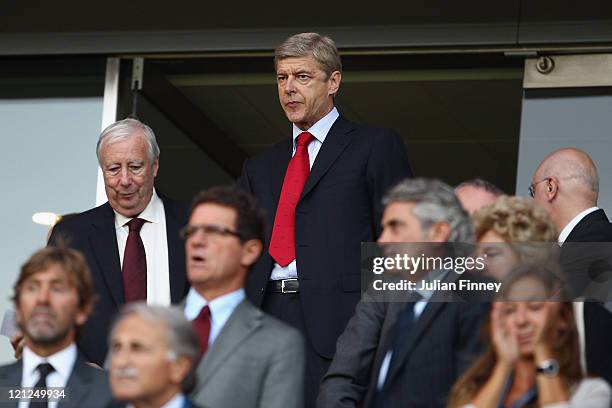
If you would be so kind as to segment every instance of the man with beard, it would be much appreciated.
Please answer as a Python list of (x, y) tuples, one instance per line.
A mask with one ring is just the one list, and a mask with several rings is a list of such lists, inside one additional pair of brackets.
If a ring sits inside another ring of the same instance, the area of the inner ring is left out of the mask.
[[(77, 349), (75, 338), (77, 331), (86, 321), (92, 309), (92, 279), (84, 258), (77, 251), (60, 246), (44, 248), (38, 251), (23, 265), (14, 289), (14, 299), (17, 323), (25, 338), (25, 344), (21, 361), (0, 367), (1, 401), (15, 400), (13, 407), (30, 408), (105, 407), (111, 398), (106, 375), (102, 370), (88, 365)], [(17, 396), (28, 396), (29, 387), (33, 387), (32, 396), (50, 394), (52, 398), (11, 399)], [(50, 393), (40, 391), (50, 387)]]

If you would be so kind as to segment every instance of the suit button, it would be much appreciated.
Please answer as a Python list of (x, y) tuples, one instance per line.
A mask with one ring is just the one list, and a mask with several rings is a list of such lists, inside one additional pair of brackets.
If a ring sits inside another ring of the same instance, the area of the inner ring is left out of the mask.
[(263, 286), (259, 291), (262, 296), (265, 292), (265, 288)]

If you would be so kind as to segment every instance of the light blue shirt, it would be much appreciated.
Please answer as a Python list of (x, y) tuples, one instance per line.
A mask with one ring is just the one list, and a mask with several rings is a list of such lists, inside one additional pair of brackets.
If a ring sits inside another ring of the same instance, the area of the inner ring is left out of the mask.
[[(416, 290), (421, 297), (421, 299), (414, 304), (414, 321), (416, 322), (424, 310), (435, 291), (429, 290)], [(393, 351), (390, 348), (387, 352), (381, 366), (379, 373), (377, 384), (377, 388), (379, 391), (383, 388), (389, 368)], [(449, 271), (443, 270), (437, 270), (429, 273), (425, 280), (430, 281), (442, 279), (446, 276)]]
[[(312, 168), (319, 151), (326, 138), (329, 131), (339, 116), (338, 110), (334, 107), (330, 112), (318, 121), (311, 127), (307, 131), (314, 136), (314, 140), (309, 144), (308, 149), (310, 168)], [(277, 280), (291, 278), (297, 278), (298, 275), (296, 262), (295, 258), (290, 264), (285, 267), (281, 267), (279, 264), (275, 263), (269, 280)], [(293, 123), (293, 145), (292, 158), (295, 153), (297, 145), (297, 138), (303, 131)]]
[(195, 319), (199, 314), (202, 308), (208, 305), (210, 310), (211, 318), (211, 328), (208, 341), (209, 348), (213, 344), (217, 337), (237, 306), (245, 299), (245, 292), (243, 288), (218, 297), (209, 302), (192, 287), (191, 287), (186, 298), (184, 312), (186, 318), (191, 321)]

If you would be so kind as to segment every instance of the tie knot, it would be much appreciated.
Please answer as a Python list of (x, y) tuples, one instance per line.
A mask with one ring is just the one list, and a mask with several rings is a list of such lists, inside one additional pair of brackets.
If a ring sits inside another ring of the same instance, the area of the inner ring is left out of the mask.
[(313, 141), (314, 137), (311, 133), (307, 132), (303, 132), (298, 135), (297, 141), (297, 145), (298, 147), (302, 147), (307, 146)]
[(37, 366), (37, 370), (40, 374), (41, 378), (46, 378), (51, 372), (55, 371), (54, 367), (51, 364), (47, 363), (42, 363)]
[(145, 220), (138, 218), (134, 218), (127, 223), (127, 224), (131, 233), (131, 231), (139, 232), (145, 222)]
[(200, 311), (196, 319), (201, 319), (203, 318), (210, 319), (211, 315), (209, 306), (207, 305), (200, 310)]

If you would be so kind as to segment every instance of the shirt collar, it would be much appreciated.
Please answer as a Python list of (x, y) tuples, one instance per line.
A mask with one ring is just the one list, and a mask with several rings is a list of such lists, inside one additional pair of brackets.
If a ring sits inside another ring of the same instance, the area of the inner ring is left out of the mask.
[(198, 316), (202, 308), (208, 305), (210, 309), (211, 318), (214, 322), (215, 318), (221, 320), (222, 316), (228, 315), (229, 316), (237, 305), (245, 299), (245, 292), (243, 288), (237, 290), (218, 297), (209, 302), (192, 287), (191, 286), (185, 301), (185, 315), (188, 320), (193, 320)]
[(47, 362), (53, 366), (54, 370), (58, 373), (66, 384), (72, 372), (77, 356), (77, 349), (75, 343), (71, 343), (69, 346), (45, 358), (38, 355), (26, 346), (23, 352), (23, 369), (27, 376), (31, 376), (36, 370), (39, 364)]
[(559, 245), (563, 244), (571, 232), (581, 220), (589, 214), (600, 209), (596, 206), (587, 209), (583, 211), (578, 214), (564, 227), (559, 235), (558, 240)]
[[(337, 110), (334, 106), (331, 111), (312, 126), (307, 130), (310, 133), (321, 143), (323, 143), (329, 131), (336, 120), (340, 116)], [(295, 150), (296, 144), (296, 139), (303, 131), (293, 123), (293, 145)]]
[[(440, 269), (435, 269), (437, 270), (430, 271), (422, 280), (426, 282), (430, 282), (436, 280), (442, 280), (447, 274), (450, 270)], [(415, 291), (421, 296), (421, 300), (429, 301), (435, 292), (434, 290), (416, 289)], [(419, 284), (418, 287), (422, 287)]]
[[(174, 397), (161, 407), (159, 408), (181, 408), (185, 406), (185, 395), (181, 393), (177, 393)], [(134, 408), (134, 404), (128, 404), (127, 403), (126, 408)]]
[[(155, 189), (153, 189), (152, 196), (150, 201), (147, 206), (137, 217), (140, 218), (148, 222), (153, 223), (157, 223), (161, 222), (161, 211), (163, 211), (163, 205), (160, 199), (156, 193)], [(113, 209), (115, 216), (115, 225), (116, 229), (123, 227), (133, 218), (126, 217)]]

